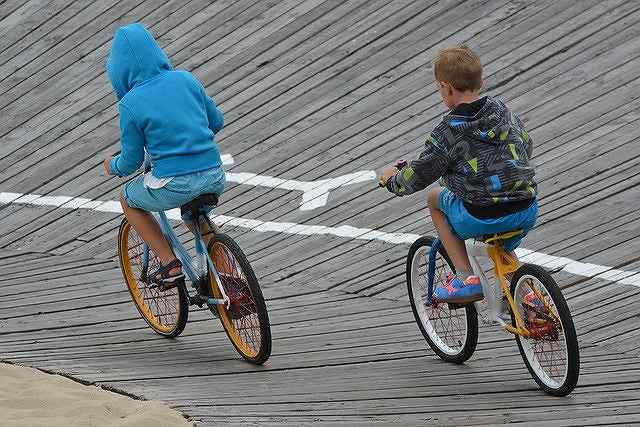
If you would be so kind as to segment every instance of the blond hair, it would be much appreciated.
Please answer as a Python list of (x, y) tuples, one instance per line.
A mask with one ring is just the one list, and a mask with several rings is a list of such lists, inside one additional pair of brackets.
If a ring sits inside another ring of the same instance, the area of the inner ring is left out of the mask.
[(482, 86), (482, 66), (479, 58), (471, 49), (464, 45), (443, 48), (437, 55), (434, 60), (434, 73), (437, 81), (448, 83), (456, 89), (462, 92), (479, 90)]

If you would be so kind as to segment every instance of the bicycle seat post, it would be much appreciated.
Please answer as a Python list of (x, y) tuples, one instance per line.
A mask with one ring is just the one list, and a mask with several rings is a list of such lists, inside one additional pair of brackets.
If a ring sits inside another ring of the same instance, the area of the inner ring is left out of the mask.
[(198, 206), (192, 206), (191, 209), (193, 228), (192, 232), (195, 238), (196, 253), (196, 257), (198, 257), (198, 265), (199, 269), (198, 274), (204, 277), (207, 267), (207, 254), (206, 256), (207, 249), (202, 236), (202, 231), (200, 225), (200, 214)]
[[(480, 309), (483, 320), (489, 324), (503, 324), (504, 322), (498, 317), (501, 310), (503, 291), (500, 278), (501, 266), (495, 263), (494, 251), (498, 249), (493, 243), (485, 243), (484, 239), (469, 239), (465, 241), (465, 245), (470, 262), (474, 271), (480, 278), (485, 298), (483, 304), (486, 304), (486, 314)], [(492, 272), (496, 276), (486, 275), (480, 260), (486, 258), (491, 259), (493, 266)]]

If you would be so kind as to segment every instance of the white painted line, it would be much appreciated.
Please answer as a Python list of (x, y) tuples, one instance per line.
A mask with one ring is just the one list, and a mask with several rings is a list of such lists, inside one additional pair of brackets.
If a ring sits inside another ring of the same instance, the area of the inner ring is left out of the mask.
[(17, 199), (23, 195), (20, 193), (18, 193), (0, 192), (0, 203), (5, 204), (11, 203), (13, 200)]
[(239, 173), (227, 172), (225, 173), (227, 181), (245, 185), (260, 186), (272, 188), (277, 188), (285, 190), (294, 190), (303, 192), (300, 204), (300, 210), (312, 210), (326, 205), (331, 191), (344, 186), (373, 180), (377, 180), (375, 171), (369, 170), (365, 170), (333, 178), (314, 181), (309, 181), (289, 180), (270, 176), (260, 175), (253, 173)]
[[(303, 192), (300, 204), (300, 210), (312, 210), (326, 205), (331, 191), (344, 186), (378, 179), (375, 171), (369, 170), (365, 170), (333, 178), (314, 181), (308, 181), (290, 180), (269, 176), (243, 172), (236, 173), (232, 172), (225, 172), (227, 182), (233, 182), (238, 184), (276, 188), (292, 191), (299, 191)], [(234, 157), (230, 154), (220, 154), (224, 165), (230, 165), (234, 164)]]
[[(391, 233), (373, 229), (353, 227), (348, 225), (343, 225), (336, 227), (279, 222), (267, 222), (255, 219), (250, 219), (221, 215), (212, 215), (212, 219), (219, 225), (227, 225), (249, 229), (258, 232), (274, 232), (298, 235), (323, 235), (373, 241), (381, 241), (394, 244), (411, 244), (421, 235), (405, 233)], [(550, 255), (521, 248), (517, 248), (516, 253), (522, 261), (539, 265), (549, 268), (560, 268), (564, 271), (576, 275), (591, 278), (595, 278), (640, 287), (640, 273), (635, 271), (618, 270), (612, 267), (576, 261), (568, 258)], [(49, 206), (76, 209), (88, 209), (113, 213), (122, 213), (119, 202), (92, 200), (84, 198), (75, 198), (67, 196), (43, 196), (35, 194), (27, 194), (0, 192), (0, 204), (21, 204), (37, 206)], [(168, 219), (180, 220), (180, 209), (174, 209), (167, 212)]]
[(232, 155), (230, 154), (221, 154), (221, 158), (223, 163), (223, 165), (230, 165), (234, 163), (234, 159)]

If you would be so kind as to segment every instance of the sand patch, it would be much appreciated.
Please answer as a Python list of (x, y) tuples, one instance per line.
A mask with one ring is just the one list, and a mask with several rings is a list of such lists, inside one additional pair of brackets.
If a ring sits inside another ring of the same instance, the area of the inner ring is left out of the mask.
[(42, 427), (83, 426), (178, 427), (193, 426), (182, 415), (162, 403), (153, 401), (140, 401), (93, 386), (86, 386), (61, 376), (47, 374), (32, 368), (0, 363), (0, 425)]

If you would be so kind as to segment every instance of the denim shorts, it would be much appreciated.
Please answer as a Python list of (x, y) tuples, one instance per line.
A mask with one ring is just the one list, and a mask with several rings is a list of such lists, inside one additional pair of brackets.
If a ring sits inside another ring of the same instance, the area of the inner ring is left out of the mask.
[[(164, 211), (179, 207), (191, 201), (201, 194), (212, 193), (221, 195), (224, 190), (225, 182), (224, 168), (220, 167), (204, 171), (174, 177), (162, 187), (157, 189), (146, 187), (144, 183), (144, 175), (139, 176), (126, 184), (123, 191), (125, 200), (129, 206), (151, 212)], [(208, 207), (209, 212), (214, 207)]]
[(505, 240), (504, 245), (505, 250), (511, 251), (518, 247), (522, 240), (535, 224), (538, 213), (538, 203), (536, 199), (530, 207), (522, 211), (507, 215), (502, 217), (489, 219), (479, 219), (469, 213), (465, 207), (462, 200), (457, 197), (449, 190), (443, 188), (439, 198), (440, 210), (444, 212), (451, 227), (456, 235), (463, 240), (489, 234), (505, 232), (517, 229), (522, 229), (523, 233), (512, 238)]

